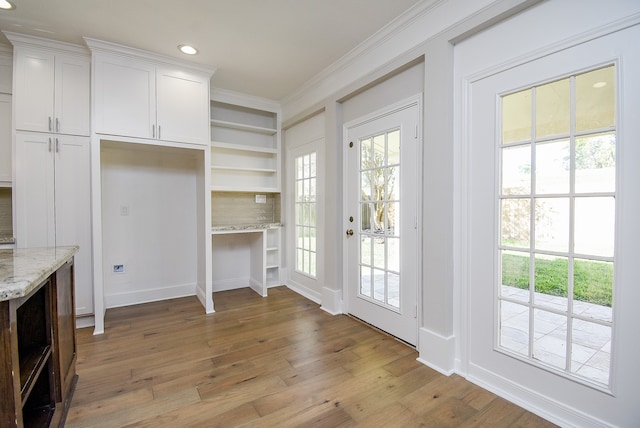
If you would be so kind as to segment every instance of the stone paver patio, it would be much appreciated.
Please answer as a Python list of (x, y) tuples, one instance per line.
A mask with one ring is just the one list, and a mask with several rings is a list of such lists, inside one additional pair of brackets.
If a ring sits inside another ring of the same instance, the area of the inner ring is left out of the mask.
[[(602, 384), (608, 385), (611, 347), (611, 327), (574, 318), (572, 322), (571, 343), (571, 359), (570, 372)], [(567, 343), (567, 317), (540, 309), (534, 309), (533, 320), (534, 327), (533, 350), (533, 358), (564, 371), (566, 365)], [(529, 325), (530, 319), (528, 306), (503, 301), (501, 309), (502, 326), (500, 343), (503, 347), (520, 354), (528, 356), (529, 338)], [(573, 305), (573, 313), (589, 319), (611, 322), (612, 317), (612, 308), (574, 300)], [(568, 304), (567, 298), (538, 293), (534, 293), (534, 301), (536, 305), (565, 312)], [(529, 291), (509, 286), (502, 286), (502, 296), (527, 303), (529, 299)]]

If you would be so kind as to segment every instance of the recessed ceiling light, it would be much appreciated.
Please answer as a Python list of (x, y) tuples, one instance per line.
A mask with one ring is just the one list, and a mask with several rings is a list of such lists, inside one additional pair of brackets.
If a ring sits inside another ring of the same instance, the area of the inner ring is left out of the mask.
[(602, 88), (606, 86), (607, 84), (606, 82), (602, 81), (592, 84), (594, 88)]
[(182, 53), (189, 55), (194, 55), (198, 53), (198, 50), (190, 45), (182, 44), (183, 45), (179, 45), (178, 48)]
[(0, 9), (7, 10), (11, 10), (15, 9), (15, 5), (7, 0), (0, 0)]

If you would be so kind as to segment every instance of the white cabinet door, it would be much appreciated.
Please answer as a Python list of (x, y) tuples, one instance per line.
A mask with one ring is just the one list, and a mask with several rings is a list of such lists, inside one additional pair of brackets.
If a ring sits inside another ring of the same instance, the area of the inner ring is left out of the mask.
[(55, 160), (55, 217), (56, 245), (60, 246), (73, 245), (79, 245), (79, 251), (75, 257), (75, 298), (77, 315), (93, 314), (92, 249), (91, 230), (91, 219), (90, 154), (90, 141), (89, 137), (63, 136), (55, 136), (54, 154)]
[(16, 91), (15, 110), (15, 129), (42, 132), (51, 132), (54, 116), (54, 80), (55, 58), (54, 54), (35, 50), (28, 50), (16, 47), (17, 51), (16, 69), (14, 74)]
[(8, 94), (12, 93), (13, 59), (11, 54), (7, 53), (0, 53), (0, 93)]
[(156, 138), (156, 132), (155, 125), (156, 121), (155, 112), (156, 105), (155, 92), (155, 67), (147, 63), (122, 59), (115, 57), (97, 57), (94, 63), (95, 69), (94, 73), (95, 83), (94, 87), (95, 107), (95, 133), (117, 135), (145, 138)]
[(11, 96), (6, 94), (0, 94), (0, 182), (11, 182), (12, 178), (12, 142), (11, 121), (12, 113)]
[(88, 136), (90, 132), (89, 122), (90, 100), (90, 64), (88, 60), (61, 55), (57, 55), (55, 59), (55, 102), (54, 111), (55, 117), (53, 126), (56, 133)]
[(15, 74), (16, 84), (16, 129), (40, 132), (52, 132), (79, 135), (89, 135), (90, 89), (90, 65), (88, 59), (21, 48), (17, 48), (17, 58)]
[(17, 133), (15, 149), (16, 173), (14, 187), (16, 206), (14, 211), (17, 229), (17, 244), (18, 248), (55, 246), (54, 187), (54, 137), (49, 134), (25, 133)]
[(166, 69), (157, 69), (157, 115), (158, 133), (157, 138), (162, 140), (209, 144), (209, 83), (207, 78), (178, 70)]
[(91, 225), (90, 160), (90, 138), (55, 134), (16, 133), (16, 176), (14, 185), (16, 201), (17, 246), (21, 248), (53, 246), (78, 245), (80, 249), (75, 258), (76, 304), (77, 308), (76, 313), (82, 315), (93, 313), (92, 250)]

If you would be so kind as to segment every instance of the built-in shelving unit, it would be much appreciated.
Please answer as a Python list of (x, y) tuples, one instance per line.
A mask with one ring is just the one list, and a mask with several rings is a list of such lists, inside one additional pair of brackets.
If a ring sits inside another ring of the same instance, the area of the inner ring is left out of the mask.
[(211, 106), (211, 185), (213, 191), (276, 192), (280, 191), (280, 149), (279, 112), (275, 109), (255, 108), (242, 103), (237, 104), (213, 100)]
[(281, 228), (272, 228), (266, 230), (266, 258), (265, 262), (266, 276), (266, 283), (267, 287), (281, 285), (280, 280), (280, 252), (279, 250), (281, 246), (280, 239), (281, 233), (280, 235)]
[[(230, 221), (226, 207), (231, 197), (212, 198), (212, 212), (224, 212), (224, 219), (219, 219), (218, 224), (231, 225), (235, 222), (250, 227), (237, 230), (217, 230), (213, 232), (213, 251), (214, 265), (221, 266), (214, 281), (214, 289), (219, 290), (245, 286), (246, 279), (236, 277), (236, 272), (251, 271), (250, 286), (260, 294), (266, 296), (267, 287), (280, 285), (281, 254), (280, 227), (264, 228), (259, 224), (273, 222), (279, 223), (281, 209), (277, 206), (278, 219), (262, 214), (254, 215), (254, 211), (262, 212), (262, 207), (244, 203), (244, 199), (252, 200), (254, 194), (279, 194), (281, 189), (281, 124), (279, 102), (218, 89), (213, 89), (210, 107), (211, 117), (211, 192), (228, 195), (239, 192), (250, 196), (234, 203), (232, 209), (243, 211)], [(230, 251), (237, 251), (237, 258), (226, 261)], [(256, 223), (255, 230), (249, 226)], [(279, 195), (276, 203), (281, 204)], [(216, 203), (224, 204), (217, 208)]]

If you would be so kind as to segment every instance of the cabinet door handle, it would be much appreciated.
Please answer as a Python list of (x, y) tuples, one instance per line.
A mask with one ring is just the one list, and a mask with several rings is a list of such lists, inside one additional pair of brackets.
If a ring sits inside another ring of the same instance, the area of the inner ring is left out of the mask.
[(52, 131), (52, 118), (50, 115), (48, 118), (48, 130), (51, 131)]
[(161, 127), (162, 126), (158, 125), (158, 139), (161, 139)]
[(152, 125), (152, 138), (155, 138), (155, 125)]
[(57, 117), (55, 121), (56, 125), (56, 132), (59, 132), (59, 120)]
[(55, 151), (58, 152), (59, 152), (59, 140), (56, 136), (55, 141)]
[(50, 136), (48, 139), (48, 151), (51, 152), (52, 150), (52, 139)]

